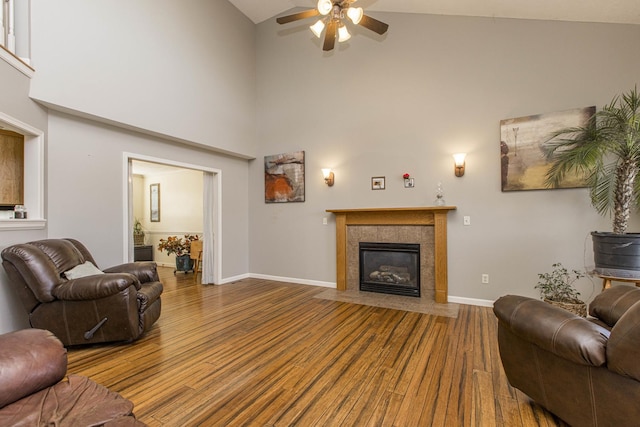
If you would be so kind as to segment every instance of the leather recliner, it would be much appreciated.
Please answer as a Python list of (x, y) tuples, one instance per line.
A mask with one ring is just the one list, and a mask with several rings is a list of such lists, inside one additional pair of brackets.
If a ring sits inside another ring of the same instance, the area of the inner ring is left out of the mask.
[(65, 378), (67, 370), (67, 353), (61, 342), (49, 331), (37, 329), (26, 329), (0, 335), (0, 425), (16, 427), (49, 426), (67, 426), (142, 427), (146, 425), (137, 420), (133, 413), (133, 403), (127, 399), (84, 376), (70, 375)]
[(583, 318), (539, 300), (520, 296), (509, 295), (499, 298), (494, 304), (494, 312), (498, 319), (498, 343), (503, 366), (510, 384), (571, 425), (578, 426), (622, 426), (637, 425), (640, 418), (640, 304), (640, 289), (630, 286), (620, 285), (605, 290), (595, 298), (589, 307), (590, 318)]
[(1, 252), (2, 263), (23, 304), (29, 315), (30, 324), (34, 328), (46, 329), (52, 332), (66, 345), (73, 345), (117, 341), (133, 341), (149, 329), (160, 316), (162, 285), (158, 277), (156, 264), (152, 262), (137, 262), (124, 264), (106, 269), (104, 273), (71, 279), (64, 277), (68, 271), (89, 261), (95, 266), (95, 260), (83, 244), (73, 239), (46, 239), (7, 247)]

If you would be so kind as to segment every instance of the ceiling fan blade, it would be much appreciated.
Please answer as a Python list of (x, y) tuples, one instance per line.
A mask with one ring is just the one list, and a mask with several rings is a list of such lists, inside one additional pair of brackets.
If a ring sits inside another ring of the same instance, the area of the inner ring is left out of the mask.
[(277, 18), (276, 21), (280, 24), (284, 24), (299, 20), (308, 18), (316, 16), (320, 14), (317, 9), (310, 9), (305, 11)]
[(326, 31), (325, 36), (323, 48), (324, 51), (329, 51), (333, 49), (335, 45), (336, 37), (337, 25), (337, 21), (332, 19), (328, 24), (325, 31)]
[(389, 25), (385, 23), (366, 15), (363, 15), (358, 25), (360, 25), (381, 35), (385, 33), (388, 29)]

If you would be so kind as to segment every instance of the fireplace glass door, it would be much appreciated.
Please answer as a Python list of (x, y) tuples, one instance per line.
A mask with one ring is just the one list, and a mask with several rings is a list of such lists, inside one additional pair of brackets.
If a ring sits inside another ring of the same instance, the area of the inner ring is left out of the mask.
[(360, 291), (366, 291), (420, 297), (420, 244), (383, 243), (359, 242), (359, 261)]

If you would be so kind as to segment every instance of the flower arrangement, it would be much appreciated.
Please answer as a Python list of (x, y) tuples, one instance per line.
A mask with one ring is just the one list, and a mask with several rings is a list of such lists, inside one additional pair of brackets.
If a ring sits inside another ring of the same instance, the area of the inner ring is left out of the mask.
[(191, 242), (199, 239), (198, 235), (194, 235), (186, 234), (183, 239), (176, 236), (170, 236), (165, 239), (159, 239), (158, 250), (162, 251), (166, 251), (168, 255), (175, 254), (177, 257), (190, 254), (190, 250)]
[(403, 175), (403, 179), (407, 180), (408, 179), (410, 178), (410, 174), (408, 173), (404, 173)]

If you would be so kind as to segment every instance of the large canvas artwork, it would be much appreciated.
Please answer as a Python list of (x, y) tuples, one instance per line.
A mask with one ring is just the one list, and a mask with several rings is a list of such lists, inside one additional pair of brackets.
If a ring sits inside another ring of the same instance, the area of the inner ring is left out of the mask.
[(301, 202), (305, 201), (305, 151), (296, 152), (265, 156), (264, 160), (265, 170), (265, 203)]
[[(501, 136), (500, 146), (501, 152), (501, 181), (502, 191), (534, 190), (549, 189), (545, 184), (546, 175), (550, 165), (544, 155), (542, 147), (553, 131), (569, 127), (585, 126), (588, 120), (595, 112), (595, 106), (558, 112), (501, 120), (500, 124)], [(558, 188), (573, 188), (586, 186), (584, 177), (575, 174), (566, 177)]]

